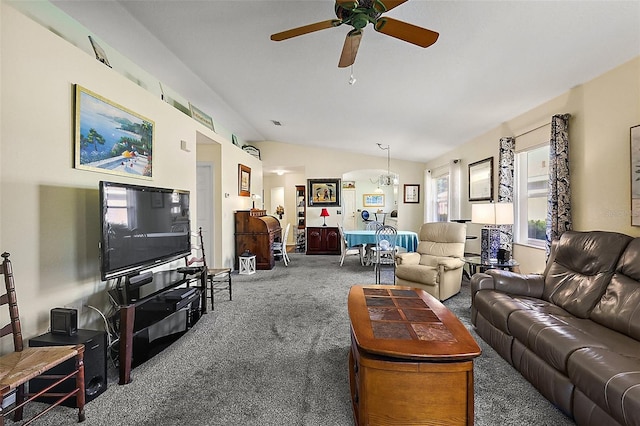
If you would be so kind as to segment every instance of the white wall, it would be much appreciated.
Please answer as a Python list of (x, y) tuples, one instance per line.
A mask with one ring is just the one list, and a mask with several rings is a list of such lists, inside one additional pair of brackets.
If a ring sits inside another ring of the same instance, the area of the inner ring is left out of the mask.
[[(104, 310), (108, 305), (99, 272), (98, 255), (99, 227), (98, 181), (107, 180), (190, 190), (192, 195), (192, 221), (197, 205), (195, 186), (197, 140), (199, 133), (216, 146), (219, 154), (215, 159), (217, 165), (216, 194), (222, 201), (216, 203), (218, 211), (214, 238), (219, 256), (215, 263), (231, 265), (233, 257), (233, 210), (250, 206), (237, 193), (237, 163), (252, 166), (252, 185), (262, 190), (262, 169), (259, 161), (118, 73), (95, 60), (93, 56), (61, 38), (59, 29), (43, 27), (15, 10), (12, 6), (1, 2), (1, 57), (0, 210), (0, 250), (10, 252), (14, 267), (24, 338), (47, 332), (49, 324), (49, 309), (56, 307), (72, 307), (80, 310), (80, 327), (95, 323), (101, 328), (101, 322), (97, 314), (82, 305), (90, 304)], [(154, 121), (155, 131), (152, 181), (75, 169), (73, 165), (74, 151), (74, 84), (81, 85)], [(180, 149), (182, 140), (187, 142), (187, 150)], [(221, 198), (222, 191), (230, 194), (228, 198)]]

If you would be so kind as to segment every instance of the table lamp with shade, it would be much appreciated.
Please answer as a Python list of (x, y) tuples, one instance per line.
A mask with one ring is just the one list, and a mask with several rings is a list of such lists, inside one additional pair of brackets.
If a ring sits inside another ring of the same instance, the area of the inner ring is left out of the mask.
[(497, 225), (514, 225), (513, 203), (478, 203), (472, 204), (472, 223), (487, 225), (481, 229), (481, 259), (483, 262), (487, 261), (494, 262), (498, 261), (498, 251), (500, 248), (500, 229)]
[(327, 226), (326, 223), (326, 217), (330, 216), (329, 215), (329, 213), (327, 209), (326, 208), (322, 208), (322, 210), (320, 214), (321, 218), (322, 216), (324, 221), (323, 226)]
[(255, 204), (256, 200), (260, 200), (262, 197), (258, 194), (253, 194), (251, 195), (252, 201), (252, 210), (254, 210), (256, 209)]

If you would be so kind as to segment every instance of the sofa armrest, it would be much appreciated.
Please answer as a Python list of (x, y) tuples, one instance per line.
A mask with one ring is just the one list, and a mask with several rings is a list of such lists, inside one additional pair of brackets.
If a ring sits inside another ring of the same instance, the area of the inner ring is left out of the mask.
[(491, 289), (507, 293), (537, 298), (541, 298), (544, 290), (544, 276), (539, 274), (522, 274), (504, 270), (496, 269), (490, 269), (483, 273), (474, 274), (471, 280), (471, 285), (472, 299), (477, 291), (485, 289)]
[(396, 254), (396, 264), (398, 265), (402, 264), (407, 265), (415, 265), (419, 264), (421, 257), (420, 253), (414, 252), (406, 252), (402, 253)]

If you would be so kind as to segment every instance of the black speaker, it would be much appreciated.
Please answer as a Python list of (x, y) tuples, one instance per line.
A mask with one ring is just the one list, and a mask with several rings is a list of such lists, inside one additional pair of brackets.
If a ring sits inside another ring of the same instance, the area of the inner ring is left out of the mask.
[[(54, 346), (84, 344), (85, 348), (84, 357), (85, 379), (85, 402), (89, 402), (104, 392), (107, 387), (107, 364), (106, 360), (107, 346), (106, 334), (104, 331), (84, 330), (80, 329), (72, 336), (48, 333), (29, 340), (29, 347)], [(71, 359), (50, 370), (51, 374), (69, 374), (75, 367), (75, 359)], [(33, 393), (42, 390), (52, 382), (36, 378), (29, 381), (29, 391)], [(52, 392), (69, 392), (75, 385), (75, 377), (53, 388)], [(62, 404), (71, 407), (76, 407), (76, 398), (69, 398)], [(39, 397), (37, 401), (52, 402), (54, 398)]]
[(77, 310), (64, 308), (55, 308), (50, 310), (50, 323), (51, 333), (55, 334), (71, 336), (77, 333)]

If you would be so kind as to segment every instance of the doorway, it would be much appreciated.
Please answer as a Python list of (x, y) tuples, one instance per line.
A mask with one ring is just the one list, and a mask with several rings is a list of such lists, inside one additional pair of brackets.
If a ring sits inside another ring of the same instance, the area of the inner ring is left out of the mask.
[(196, 172), (196, 197), (197, 201), (196, 222), (196, 227), (191, 231), (196, 231), (202, 227), (203, 245), (207, 258), (213, 264), (214, 255), (212, 239), (213, 221), (213, 163), (198, 162)]

